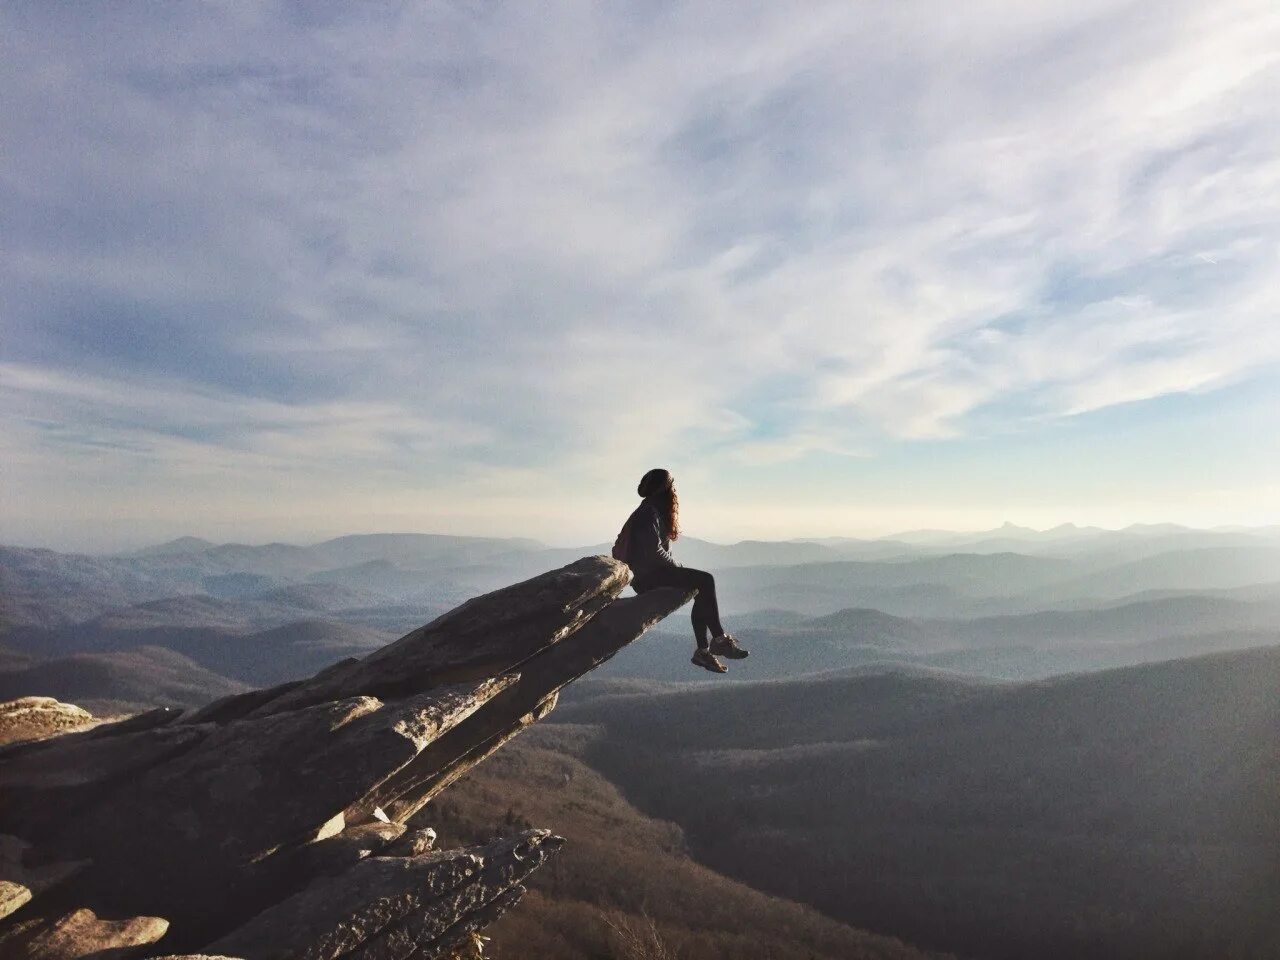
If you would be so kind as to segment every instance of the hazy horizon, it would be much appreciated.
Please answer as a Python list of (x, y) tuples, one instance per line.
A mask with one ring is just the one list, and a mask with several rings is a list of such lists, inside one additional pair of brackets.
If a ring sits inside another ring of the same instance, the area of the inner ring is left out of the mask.
[[(887, 533), (858, 533), (832, 532), (811, 535), (799, 534), (793, 536), (718, 538), (688, 534), (682, 539), (726, 546), (749, 542), (783, 543), (851, 540), (894, 542), (900, 538), (929, 537), (935, 535), (943, 541), (1012, 532), (1027, 537), (1028, 541), (1061, 530), (1075, 530), (1084, 533), (1112, 534), (1132, 532), (1136, 535), (1149, 531), (1172, 528), (1192, 533), (1271, 533), (1277, 531), (1277, 524), (1228, 524), (1200, 527), (1169, 522), (1135, 523), (1112, 527), (1068, 521), (1038, 528), (1006, 520), (990, 527), (959, 528), (929, 527), (896, 528)], [(75, 540), (64, 543), (28, 542), (0, 539), (0, 545), (25, 549), (47, 549), (63, 552), (97, 554), (122, 553), (164, 545), (188, 538), (210, 542), (216, 545), (235, 544), (258, 547), (279, 543), (308, 547), (340, 538), (374, 536), (436, 536), (483, 539), (528, 539), (552, 549), (583, 547), (609, 542), (605, 537), (551, 539), (519, 533), (479, 533), (421, 529), (367, 529), (308, 535), (304, 533), (293, 538), (255, 537), (225, 539), (185, 531), (160, 538), (122, 539), (113, 546), (79, 546)], [(673, 548), (678, 556), (679, 543)]]

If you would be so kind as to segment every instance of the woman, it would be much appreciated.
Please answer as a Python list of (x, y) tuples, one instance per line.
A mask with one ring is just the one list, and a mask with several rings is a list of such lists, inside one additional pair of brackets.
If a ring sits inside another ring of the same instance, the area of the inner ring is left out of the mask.
[(731, 635), (726, 634), (720, 622), (713, 575), (707, 572), (681, 566), (670, 554), (670, 544), (679, 538), (678, 501), (673, 478), (667, 470), (658, 468), (649, 471), (641, 479), (637, 491), (644, 500), (628, 519), (615, 546), (615, 556), (621, 553), (633, 572), (632, 586), (638, 594), (660, 587), (672, 587), (697, 590), (691, 617), (697, 648), (691, 660), (693, 664), (716, 673), (726, 673), (727, 668), (716, 655), (743, 660), (748, 654)]

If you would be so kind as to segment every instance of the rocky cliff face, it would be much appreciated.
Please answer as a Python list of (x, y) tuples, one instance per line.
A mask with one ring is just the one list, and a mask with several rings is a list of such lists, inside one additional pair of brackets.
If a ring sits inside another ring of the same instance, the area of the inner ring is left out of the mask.
[[(0, 747), (0, 955), (50, 960), (138, 958), (194, 952), (260, 960), (418, 960), (446, 956), (521, 897), (523, 879), (557, 851), (563, 840), (538, 829), (468, 850), (432, 851), (432, 833), (405, 825), (432, 797), (554, 707), (560, 688), (597, 666), (690, 598), (674, 589), (619, 600), (629, 569), (605, 557), (592, 557), (469, 602), (363, 659), (342, 661), (307, 680), (225, 698), (189, 714), (167, 709)], [(65, 706), (42, 700), (8, 710), (12, 725), (33, 710), (56, 728), (87, 720)]]

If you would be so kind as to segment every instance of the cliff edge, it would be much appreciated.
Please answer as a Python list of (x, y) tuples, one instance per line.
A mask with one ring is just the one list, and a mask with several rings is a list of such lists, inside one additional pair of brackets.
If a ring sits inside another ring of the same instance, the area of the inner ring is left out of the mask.
[(564, 840), (536, 829), (477, 848), (433, 851), (431, 830), (411, 830), (404, 824), (433, 797), (555, 706), (559, 690), (606, 660), (692, 596), (676, 589), (620, 599), (631, 575), (625, 564), (593, 556), (470, 601), (364, 658), (342, 661), (305, 680), (224, 698), (191, 713), (162, 708), (118, 722), (93, 725), (68, 705), (28, 700), (7, 715), (41, 714), (48, 737), (0, 746), (0, 955), (45, 960), (124, 960), (198, 953), (257, 960), (427, 960), (448, 955), (520, 899), (524, 877), (554, 855)]

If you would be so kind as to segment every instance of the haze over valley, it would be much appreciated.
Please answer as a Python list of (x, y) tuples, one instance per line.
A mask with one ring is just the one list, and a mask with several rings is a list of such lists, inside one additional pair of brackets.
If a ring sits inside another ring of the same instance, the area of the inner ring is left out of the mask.
[[(722, 604), (733, 629), (761, 653), (727, 678), (760, 680), (880, 664), (910, 665), (1000, 679), (1028, 679), (1280, 642), (1280, 529), (1200, 531), (1167, 525), (1114, 531), (1062, 528), (1041, 533), (1007, 526), (978, 534), (911, 534), (878, 540), (758, 541), (724, 545), (684, 538), (678, 554), (686, 564), (717, 571)], [(59, 671), (76, 677), (95, 665), (112, 664), (116, 672), (190, 669), (194, 704), (210, 673), (234, 683), (265, 685), (304, 676), (337, 659), (367, 653), (469, 598), (608, 547), (550, 548), (531, 540), (400, 534), (344, 537), (307, 546), (222, 544), (187, 538), (126, 554), (86, 555), (0, 546), (4, 646), (10, 667), (40, 671), (50, 695), (60, 696)], [(696, 682), (681, 655), (690, 643), (682, 616), (663, 624), (645, 641), (624, 651), (596, 677)], [(107, 685), (92, 698), (133, 702), (128, 695)], [(155, 649), (177, 654), (161, 667)]]

